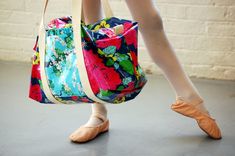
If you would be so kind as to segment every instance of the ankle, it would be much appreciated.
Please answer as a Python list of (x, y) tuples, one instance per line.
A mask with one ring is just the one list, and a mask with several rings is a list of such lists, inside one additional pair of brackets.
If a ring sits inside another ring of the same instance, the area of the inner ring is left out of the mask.
[(91, 115), (91, 116), (95, 114), (98, 114), (105, 118), (107, 118), (107, 111), (93, 111)]
[(186, 95), (182, 96), (178, 95), (177, 94), (176, 99), (182, 99), (187, 102), (192, 103), (190, 104), (196, 105), (200, 103), (203, 103), (204, 101), (202, 97), (198, 95), (194, 94), (188, 94), (190, 95)]
[(180, 96), (176, 96), (176, 99), (181, 99), (190, 104), (194, 106), (198, 109), (207, 114), (210, 115), (206, 107), (205, 106), (203, 98), (199, 97), (201, 96), (196, 95), (192, 95), (187, 97)]
[(107, 110), (104, 104), (94, 103), (92, 106), (92, 114), (99, 114), (105, 117), (106, 119), (107, 117)]

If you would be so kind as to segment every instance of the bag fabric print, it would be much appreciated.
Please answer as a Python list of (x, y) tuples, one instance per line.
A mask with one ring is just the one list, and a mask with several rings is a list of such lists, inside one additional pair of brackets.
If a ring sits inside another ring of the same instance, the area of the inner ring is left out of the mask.
[[(81, 20), (81, 47), (84, 58), (84, 62), (90, 86), (93, 93), (98, 99), (108, 103), (121, 103), (135, 98), (140, 92), (146, 83), (147, 81), (146, 77), (138, 63), (138, 50), (137, 46), (138, 28), (137, 22), (113, 17), (109, 17), (92, 24), (86, 25)], [(67, 16), (65, 17), (57, 18), (50, 21), (45, 30), (45, 49), (44, 62), (40, 62), (40, 48), (38, 43), (40, 36), (36, 37), (36, 42), (34, 48), (34, 55), (32, 64), (31, 85), (30, 83), (29, 97), (41, 103), (56, 103), (48, 99), (42, 82), (41, 67), (40, 63), (44, 63), (44, 68), (47, 81), (51, 93), (58, 102), (65, 103), (71, 103), (88, 102), (86, 103), (98, 102), (93, 99), (88, 97), (84, 91), (84, 87), (81, 80), (81, 72), (78, 66), (78, 56), (75, 50), (73, 25), (71, 16)]]

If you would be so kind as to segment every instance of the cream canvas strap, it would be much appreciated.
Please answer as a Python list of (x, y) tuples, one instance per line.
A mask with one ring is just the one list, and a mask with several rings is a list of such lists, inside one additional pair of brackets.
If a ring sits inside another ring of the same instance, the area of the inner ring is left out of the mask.
[[(89, 80), (85, 64), (84, 57), (82, 49), (81, 34), (81, 26), (82, 6), (82, 0), (72, 0), (72, 24), (74, 36), (74, 43), (77, 60), (77, 67), (79, 70), (80, 77), (81, 83), (83, 87), (83, 90), (88, 97), (94, 101), (98, 103), (108, 103), (96, 97), (93, 92)], [(44, 0), (44, 5), (43, 9), (42, 16), (39, 28), (39, 38), (38, 42), (39, 44), (40, 64), (40, 71), (42, 83), (43, 90), (47, 98), (54, 103), (62, 103), (56, 99), (51, 92), (46, 75), (45, 70), (45, 57), (46, 47), (45, 43), (46, 35), (45, 26), (44, 24), (45, 14), (49, 0)], [(108, 0), (101, 0), (102, 2), (103, 7), (104, 11), (106, 17), (112, 17), (113, 15), (110, 5)]]

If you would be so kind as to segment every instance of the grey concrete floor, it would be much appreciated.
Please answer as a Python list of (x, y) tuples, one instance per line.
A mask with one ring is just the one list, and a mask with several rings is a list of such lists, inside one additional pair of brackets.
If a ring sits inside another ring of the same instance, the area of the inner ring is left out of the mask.
[(107, 105), (111, 123), (109, 132), (101, 135), (96, 139), (85, 144), (76, 144), (69, 141), (68, 136), (76, 129), (87, 121), (90, 113), (90, 106), (86, 104), (64, 105), (44, 105), (28, 99), (28, 91), (30, 76), (30, 65), (18, 63), (12, 64), (5, 62), (0, 62), (0, 101), (0, 156), (102, 156), (185, 156), (235, 156), (235, 81), (220, 81), (214, 80), (192, 79), (197, 88), (205, 99), (206, 105), (213, 117), (215, 117), (222, 130), (223, 136), (223, 140), (212, 140), (203, 133), (197, 126), (195, 121), (180, 115), (170, 110), (171, 103), (174, 102), (174, 93), (167, 81), (162, 76), (149, 76), (149, 81), (141, 94), (134, 101), (119, 105)]

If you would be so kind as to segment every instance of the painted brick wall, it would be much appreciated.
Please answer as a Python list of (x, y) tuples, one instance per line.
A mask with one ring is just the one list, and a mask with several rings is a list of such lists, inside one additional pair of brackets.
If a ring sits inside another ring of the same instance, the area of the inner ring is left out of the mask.
[[(186, 72), (192, 77), (199, 77), (215, 79), (220, 79), (235, 80), (235, 0), (153, 0), (156, 7), (160, 12), (164, 22), (164, 26), (168, 37), (174, 48)], [(32, 52), (32, 48), (34, 44), (40, 19), (40, 15), (42, 6), (42, 0), (0, 0), (0, 60), (11, 60), (29, 62)], [(48, 19), (65, 15), (70, 15), (71, 4), (69, 0), (66, 2), (62, 0), (51, 0), (47, 17)], [(139, 52), (139, 60), (146, 72), (150, 73), (161, 74), (160, 70), (151, 60), (144, 46), (142, 39), (140, 35), (139, 43), (140, 47)], [(124, 18), (131, 18), (131, 17), (124, 0), (111, 0), (113, 10), (116, 16)]]

